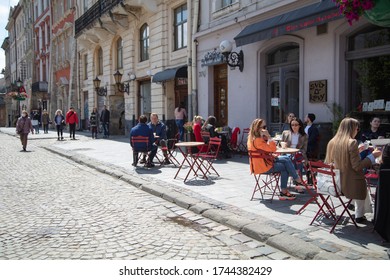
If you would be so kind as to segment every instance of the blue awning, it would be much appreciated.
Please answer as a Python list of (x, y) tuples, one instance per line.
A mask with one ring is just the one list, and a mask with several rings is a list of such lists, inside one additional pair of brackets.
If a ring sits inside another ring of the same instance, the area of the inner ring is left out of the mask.
[(338, 8), (334, 2), (330, 0), (325, 0), (318, 3), (309, 5), (266, 20), (255, 23), (247, 26), (234, 38), (237, 47), (240, 46), (275, 37), (291, 33), (303, 29), (319, 25), (334, 20), (344, 17), (339, 12)]
[(183, 65), (185, 66), (181, 66), (174, 68), (169, 68), (159, 72), (153, 75), (153, 77), (152, 82), (156, 83), (160, 83), (165, 81), (172, 80), (176, 78), (187, 78), (188, 74), (187, 73), (187, 65)]

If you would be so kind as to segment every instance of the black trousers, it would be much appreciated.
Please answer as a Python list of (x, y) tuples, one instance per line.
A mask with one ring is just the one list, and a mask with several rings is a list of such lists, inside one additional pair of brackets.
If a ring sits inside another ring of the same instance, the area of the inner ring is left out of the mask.
[(69, 124), (70, 136), (70, 138), (75, 138), (76, 123), (72, 123), (74, 124)]

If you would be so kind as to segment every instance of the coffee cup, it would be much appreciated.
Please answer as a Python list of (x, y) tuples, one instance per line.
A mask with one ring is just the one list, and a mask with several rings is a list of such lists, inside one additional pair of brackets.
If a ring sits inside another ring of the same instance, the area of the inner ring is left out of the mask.
[(287, 142), (285, 142), (281, 141), (280, 144), (281, 148), (283, 149), (287, 148)]

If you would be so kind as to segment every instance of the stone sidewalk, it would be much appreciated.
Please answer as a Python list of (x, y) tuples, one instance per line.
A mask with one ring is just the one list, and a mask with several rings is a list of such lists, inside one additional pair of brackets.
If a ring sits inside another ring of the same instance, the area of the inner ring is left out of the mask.
[[(372, 223), (361, 224), (358, 230), (353, 224), (347, 223), (337, 226), (334, 233), (330, 235), (331, 224), (325, 219), (310, 226), (309, 224), (318, 207), (312, 203), (300, 216), (295, 213), (308, 199), (308, 194), (298, 194), (295, 201), (280, 201), (276, 198), (272, 201), (250, 200), (254, 185), (254, 177), (249, 174), (248, 157), (236, 155), (231, 159), (215, 161), (215, 167), (221, 176), (213, 177), (209, 180), (193, 179), (183, 183), (183, 178), (187, 170), (181, 171), (177, 179), (173, 179), (178, 169), (172, 165), (148, 169), (141, 167), (134, 168), (132, 164), (132, 154), (128, 139), (123, 136), (115, 136), (109, 139), (103, 139), (91, 140), (89, 133), (77, 132), (75, 137), (79, 139), (72, 142), (67, 136), (64, 141), (57, 141), (56, 133), (50, 130), (48, 134), (29, 135), (30, 144), (42, 146), (53, 152), (135, 185), (141, 189), (175, 203), (180, 206), (191, 210), (215, 221), (238, 230), (246, 235), (301, 259), (389, 259), (388, 250), (389, 244), (383, 243), (379, 235), (373, 231)], [(15, 135), (15, 128), (0, 128), (0, 132)], [(179, 153), (176, 157), (181, 161), (182, 157)]]

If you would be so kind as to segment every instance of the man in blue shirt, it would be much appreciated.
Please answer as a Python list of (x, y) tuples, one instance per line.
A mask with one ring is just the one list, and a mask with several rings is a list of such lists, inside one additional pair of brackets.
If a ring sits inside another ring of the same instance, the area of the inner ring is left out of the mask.
[[(136, 126), (131, 129), (130, 134), (130, 143), (133, 149), (133, 166), (136, 166), (138, 161), (138, 153), (141, 152), (145, 152), (145, 153), (149, 150), (151, 155), (153, 151), (152, 143), (154, 142), (153, 132), (150, 128), (146, 123), (147, 122), (147, 118), (144, 114), (139, 117), (139, 122)], [(143, 143), (135, 143), (134, 147), (131, 140), (133, 136), (144, 136), (149, 138), (148, 146), (147, 146)], [(151, 159), (150, 161), (150, 156), (149, 154), (149, 159), (144, 166), (149, 167), (155, 167)], [(154, 152), (154, 156), (157, 150)]]
[[(166, 147), (167, 145), (167, 141), (166, 128), (165, 124), (160, 121), (159, 120), (158, 115), (155, 113), (151, 113), (150, 117), (150, 121), (148, 124), (149, 128), (152, 129), (154, 137), (155, 137), (153, 145), (156, 148), (152, 148), (152, 150), (149, 156), (149, 157), (152, 163), (153, 159), (157, 152), (158, 144), (162, 147)], [(166, 149), (163, 149), (164, 160), (163, 164), (170, 164)]]

